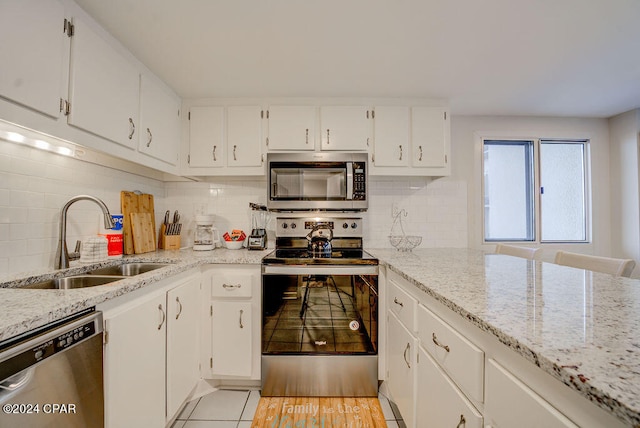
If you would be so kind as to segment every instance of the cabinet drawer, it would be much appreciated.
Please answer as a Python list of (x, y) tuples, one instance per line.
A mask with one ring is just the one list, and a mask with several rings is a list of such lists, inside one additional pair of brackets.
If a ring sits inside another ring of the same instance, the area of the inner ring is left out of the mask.
[(460, 387), (466, 393), (473, 399), (479, 402), (483, 402), (484, 352), (469, 341), (423, 305), (419, 305), (417, 310), (418, 328), (418, 336), (422, 346), (441, 366)]
[(416, 320), (415, 322), (417, 304), (417, 300), (410, 295), (398, 286), (392, 279), (388, 281), (389, 286), (388, 293), (388, 307), (391, 312), (398, 317), (399, 320), (412, 332), (416, 332)]
[(578, 427), (539, 395), (523, 383), (495, 361), (489, 358), (487, 366), (487, 393), (485, 408), (485, 421), (493, 427), (512, 427), (516, 426), (526, 428), (540, 427), (551, 428)]
[(483, 417), (429, 355), (421, 346), (419, 352), (418, 370), (417, 413), (416, 418), (417, 426), (427, 428), (451, 427), (482, 428)]
[(220, 298), (221, 297), (230, 297), (234, 298), (243, 297), (251, 297), (254, 282), (259, 279), (257, 274), (248, 270), (238, 269), (220, 269), (212, 272), (211, 282), (212, 286), (212, 297)]

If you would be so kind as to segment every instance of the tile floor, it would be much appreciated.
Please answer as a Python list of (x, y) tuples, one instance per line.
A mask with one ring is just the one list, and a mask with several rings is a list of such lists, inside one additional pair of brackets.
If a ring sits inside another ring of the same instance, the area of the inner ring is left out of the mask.
[[(260, 397), (259, 390), (219, 390), (187, 403), (172, 426), (172, 428), (250, 428)], [(387, 424), (389, 428), (404, 428), (405, 424), (400, 418), (399, 413), (386, 397), (380, 395), (379, 398)]]

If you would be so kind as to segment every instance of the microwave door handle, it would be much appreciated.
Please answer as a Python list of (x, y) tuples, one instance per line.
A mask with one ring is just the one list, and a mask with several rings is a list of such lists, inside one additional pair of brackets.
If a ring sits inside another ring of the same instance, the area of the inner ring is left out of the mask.
[(346, 165), (346, 174), (347, 188), (347, 192), (346, 199), (348, 200), (352, 200), (353, 198), (354, 183), (353, 182), (353, 163), (351, 162), (347, 162)]

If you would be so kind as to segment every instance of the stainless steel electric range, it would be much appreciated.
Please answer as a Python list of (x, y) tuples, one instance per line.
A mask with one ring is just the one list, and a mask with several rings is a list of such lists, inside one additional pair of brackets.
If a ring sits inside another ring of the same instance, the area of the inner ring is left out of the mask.
[[(362, 249), (362, 218), (336, 215), (317, 217), (292, 215), (277, 218), (276, 233), (276, 249), (264, 258), (262, 264), (262, 396), (378, 396), (378, 260)], [(311, 237), (317, 233), (324, 242), (324, 251), (311, 250)], [(323, 237), (322, 232), (331, 237)]]

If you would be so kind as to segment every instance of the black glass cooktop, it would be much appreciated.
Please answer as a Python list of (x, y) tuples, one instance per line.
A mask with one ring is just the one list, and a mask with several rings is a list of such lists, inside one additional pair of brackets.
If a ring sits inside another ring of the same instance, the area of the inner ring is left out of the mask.
[(265, 264), (361, 264), (378, 265), (378, 259), (373, 257), (372, 255), (360, 249), (346, 249), (334, 250), (329, 254), (321, 254), (323, 255), (314, 254), (305, 249), (277, 249), (272, 252), (263, 258), (262, 263)]

